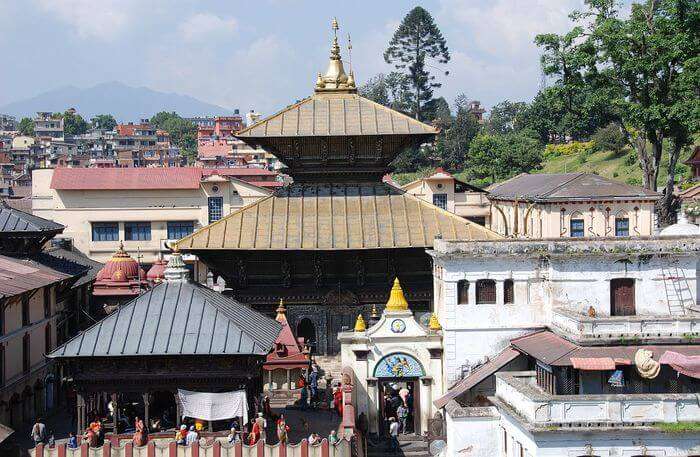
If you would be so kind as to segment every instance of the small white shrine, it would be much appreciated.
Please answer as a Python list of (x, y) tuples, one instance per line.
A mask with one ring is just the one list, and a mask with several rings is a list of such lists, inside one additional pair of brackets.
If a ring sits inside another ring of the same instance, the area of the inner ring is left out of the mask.
[(428, 431), (428, 420), (433, 417), (436, 409), (432, 403), (444, 392), (442, 358), (442, 330), (435, 315), (431, 316), (430, 323), (427, 329), (417, 321), (409, 307), (398, 279), (394, 283), (385, 309), (379, 321), (367, 328), (363, 316), (359, 315), (353, 332), (343, 332), (338, 335), (341, 346), (342, 365), (353, 368), (355, 376), (354, 402), (357, 416), (363, 412), (367, 416), (370, 433), (382, 433), (386, 431), (386, 420), (395, 413), (388, 399), (398, 391), (407, 392), (412, 413), (407, 428), (410, 433), (421, 435)]

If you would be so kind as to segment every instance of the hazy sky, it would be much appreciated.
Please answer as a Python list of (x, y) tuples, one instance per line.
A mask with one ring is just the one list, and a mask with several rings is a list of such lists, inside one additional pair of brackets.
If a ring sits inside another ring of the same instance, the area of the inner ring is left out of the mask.
[(530, 100), (537, 91), (540, 77), (537, 49), (532, 42), (537, 33), (567, 30), (569, 11), (580, 6), (582, 0), (434, 0), (418, 2), (391, 0), (364, 1), (236, 0), (0, 0), (0, 47), (3, 56), (0, 66), (0, 105), (66, 85), (85, 87), (108, 81), (120, 81), (129, 85), (187, 94), (228, 108), (253, 109), (269, 114), (311, 93), (317, 72), (325, 69), (329, 51), (331, 18), (336, 15), (341, 27), (343, 58), (348, 59), (345, 38), (350, 32), (353, 43), (353, 67), (359, 84), (376, 73), (392, 70), (383, 60), (382, 53), (403, 16), (418, 3), (430, 11), (447, 40), (452, 57), (448, 67), (451, 73), (437, 92), (451, 102), (461, 92), (489, 106), (504, 99)]

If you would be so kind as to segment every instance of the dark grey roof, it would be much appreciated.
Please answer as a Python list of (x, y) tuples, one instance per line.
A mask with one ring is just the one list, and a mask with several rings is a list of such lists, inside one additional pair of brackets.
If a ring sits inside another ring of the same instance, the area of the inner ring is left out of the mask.
[(195, 283), (165, 281), (122, 306), (117, 310), (49, 354), (50, 358), (85, 357), (106, 357), (158, 355), (266, 355), (273, 346), (281, 327), (278, 322), (210, 289)]
[(54, 222), (8, 206), (4, 202), (0, 206), (0, 233), (8, 233), (29, 232), (33, 233), (40, 232), (61, 232), (64, 228), (64, 226)]
[(490, 189), (490, 198), (495, 199), (511, 200), (515, 199), (531, 201), (555, 201), (601, 199), (647, 199), (654, 200), (660, 198), (660, 194), (637, 186), (630, 185), (594, 174), (584, 173), (567, 173), (563, 174), (522, 174)]
[(45, 251), (45, 255), (61, 260), (73, 263), (81, 266), (85, 268), (85, 274), (78, 279), (73, 285), (74, 289), (94, 280), (97, 274), (104, 265), (101, 263), (91, 259), (77, 249), (68, 250), (63, 248), (52, 248)]

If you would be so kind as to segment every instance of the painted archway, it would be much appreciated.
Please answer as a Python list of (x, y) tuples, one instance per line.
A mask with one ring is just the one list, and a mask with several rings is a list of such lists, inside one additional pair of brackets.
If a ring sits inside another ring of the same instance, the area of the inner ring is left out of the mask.
[(415, 357), (405, 353), (393, 353), (383, 357), (374, 367), (374, 378), (393, 378), (416, 377), (421, 377), (425, 376), (425, 371), (422, 365)]

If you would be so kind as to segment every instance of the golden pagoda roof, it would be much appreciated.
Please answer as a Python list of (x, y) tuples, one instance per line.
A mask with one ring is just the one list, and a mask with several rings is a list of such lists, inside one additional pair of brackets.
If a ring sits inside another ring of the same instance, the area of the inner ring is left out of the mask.
[(235, 135), (243, 140), (250, 138), (328, 136), (401, 135), (434, 135), (439, 132), (436, 128), (404, 114), (353, 93), (321, 92), (304, 99), (261, 121), (239, 132)]
[(272, 195), (240, 209), (178, 241), (174, 245), (182, 251), (211, 250), (284, 250), (418, 248), (432, 247), (436, 236), (449, 240), (496, 240), (502, 238), (499, 234), (431, 204), (403, 191), (382, 183), (352, 184), (339, 185), (325, 184), (311, 186), (291, 185)]
[(408, 310), (409, 306), (407, 301), (405, 297), (398, 278), (395, 278), (390, 294), (389, 298), (386, 304), (385, 311), (389, 312), (394, 311), (404, 311)]

